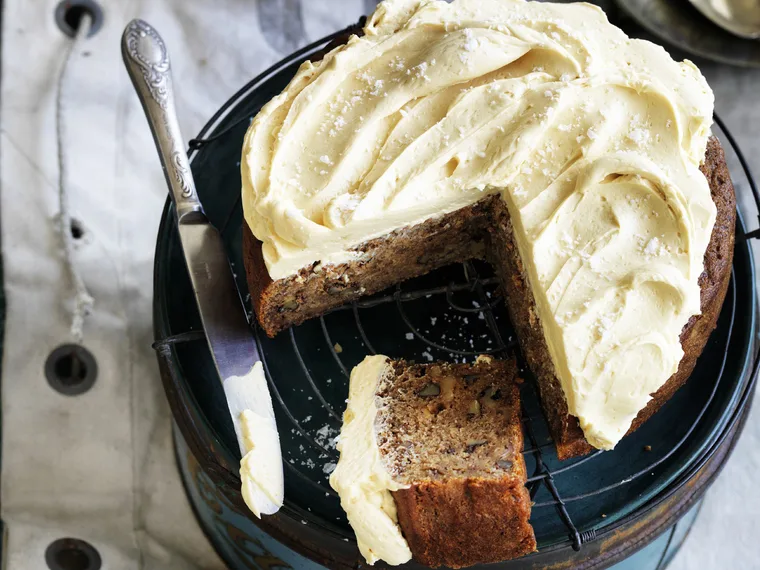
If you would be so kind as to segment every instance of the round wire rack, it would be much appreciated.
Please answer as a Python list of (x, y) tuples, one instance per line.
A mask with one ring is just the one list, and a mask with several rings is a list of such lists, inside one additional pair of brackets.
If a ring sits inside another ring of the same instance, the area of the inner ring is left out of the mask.
[[(327, 478), (339, 456), (334, 445), (340, 428), (350, 369), (366, 355), (379, 353), (420, 361), (471, 361), (482, 353), (516, 357), (525, 378), (532, 378), (520, 353), (496, 280), (487, 264), (473, 260), (439, 270), (339, 308), (269, 339), (253, 326), (275, 406), (286, 469), (286, 505), (284, 512), (345, 541), (355, 540)], [(582, 548), (583, 544), (650, 509), (691, 478), (713, 454), (742, 413), (753, 390), (758, 367), (758, 355), (755, 344), (755, 275), (751, 239), (760, 236), (760, 228), (745, 232), (745, 218), (760, 219), (760, 195), (745, 158), (722, 121), (715, 116), (716, 135), (722, 140), (740, 204), (734, 264), (729, 289), (719, 321), (690, 380), (658, 413), (611, 452), (595, 452), (580, 459), (559, 462), (531, 380), (521, 387), (528, 486), (534, 504), (531, 519), (541, 549)], [(331, 41), (346, 34), (344, 30), (301, 49), (252, 81), (230, 100), (191, 143), (191, 161), (198, 191), (210, 220), (219, 228), (228, 248), (242, 298), (249, 301), (240, 248), (242, 221), (240, 198), (239, 154), (245, 129), (256, 111), (284, 87), (302, 61), (316, 54)], [(222, 446), (229, 464), (236, 463), (236, 441), (198, 317), (180, 250), (170, 202), (166, 207), (156, 255), (156, 347), (160, 358), (177, 368)]]

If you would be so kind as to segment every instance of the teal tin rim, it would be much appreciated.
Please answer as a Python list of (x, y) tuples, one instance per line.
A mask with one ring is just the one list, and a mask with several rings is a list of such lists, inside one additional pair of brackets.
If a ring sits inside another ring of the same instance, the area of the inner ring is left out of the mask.
[[(530, 449), (526, 453), (531, 495), (535, 503), (531, 520), (539, 541), (539, 553), (494, 567), (517, 568), (575, 558), (580, 551), (593, 555), (595, 547), (658, 508), (693, 479), (714, 454), (739, 417), (753, 388), (757, 370), (755, 338), (756, 316), (755, 269), (742, 215), (738, 216), (733, 278), (721, 317), (692, 378), (662, 410), (612, 452), (597, 453), (573, 462), (560, 463), (554, 454), (529, 381), (525, 383), (526, 416), (535, 419), (527, 430)], [(362, 301), (269, 339), (255, 332), (275, 401), (275, 409), (286, 459), (286, 502), (281, 512), (258, 523), (271, 535), (314, 560), (328, 560), (340, 567), (354, 565), (358, 555), (352, 534), (322, 469), (337, 456), (319, 432), (334, 433), (346, 387), (345, 372), (369, 350), (413, 359), (420, 354), (399, 331), (413, 319), (447, 307), (475, 317), (477, 313), (463, 306), (496, 288), (483, 265), (467, 264), (441, 270), (385, 294)], [(171, 203), (167, 202), (159, 231), (154, 274), (154, 330), (163, 380), (177, 425), (193, 454), (231, 500), (240, 502), (237, 455), (225, 404), (208, 352), (180, 251)], [(212, 222), (220, 228), (234, 267), (240, 268), (239, 287), (245, 293), (240, 247), (242, 216), (239, 200), (239, 155), (243, 134), (257, 109), (282, 89), (302, 61), (324, 49), (328, 43), (347, 34), (345, 30), (304, 48), (261, 74), (229, 100), (191, 143), (191, 163), (200, 197)], [(748, 167), (727, 130), (722, 129), (727, 151), (736, 153), (755, 199), (758, 193)], [(508, 320), (489, 304), (496, 332), (508, 332)], [(383, 329), (394, 306), (400, 314), (397, 320)], [(424, 306), (426, 291), (433, 291), (440, 296)], [(481, 353), (456, 348), (448, 356)], [(309, 424), (305, 418), (321, 413), (321, 422)], [(339, 356), (332, 346), (338, 340), (344, 348)], [(435, 357), (446, 358), (445, 351), (438, 351)]]

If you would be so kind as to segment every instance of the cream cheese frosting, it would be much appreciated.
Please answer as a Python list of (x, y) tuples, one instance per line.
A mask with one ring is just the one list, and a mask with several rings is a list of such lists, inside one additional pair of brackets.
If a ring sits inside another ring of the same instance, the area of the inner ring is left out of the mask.
[(224, 381), (224, 387), (232, 413), (237, 415), (238, 421), (235, 426), (242, 455), (240, 465), (241, 492), (246, 505), (260, 519), (262, 514), (274, 514), (282, 507), (284, 499), (284, 478), (279, 435), (270, 396), (262, 363), (258, 360), (248, 373), (242, 376), (231, 376)]
[(359, 550), (370, 566), (380, 559), (391, 565), (401, 564), (411, 559), (411, 552), (398, 524), (396, 506), (391, 491), (407, 487), (392, 480), (382, 461), (376, 438), (376, 422), (378, 410), (375, 396), (379, 383), (386, 377), (390, 370), (388, 358), (380, 355), (366, 357), (351, 373), (348, 402), (337, 447), (341, 456), (330, 478), (330, 484), (340, 496), (341, 504), (356, 535)]
[(284, 483), (281, 476), (282, 470), (279, 440), (274, 419), (265, 417), (250, 410), (246, 410), (241, 413), (240, 419), (244, 441), (247, 451), (240, 463), (241, 491), (245, 502), (254, 515), (261, 519), (261, 514), (274, 514), (282, 507), (284, 499)]
[(357, 244), (471, 204), (494, 193), (505, 200), (551, 358), (573, 415), (577, 416), (588, 442), (601, 449), (611, 449), (627, 431), (636, 415), (676, 370), (683, 354), (678, 335), (690, 317), (700, 312), (699, 277), (717, 211), (700, 168), (712, 120), (713, 94), (693, 63), (673, 61), (663, 49), (646, 41), (629, 39), (593, 5), (526, 2), (519, 0), (386, 0), (368, 21), (362, 37), (354, 36), (316, 63), (304, 63), (284, 92), (262, 108), (246, 135), (242, 164), (244, 218), (262, 245), (264, 259), (273, 280), (290, 276), (314, 263), (340, 263), (360, 258)]

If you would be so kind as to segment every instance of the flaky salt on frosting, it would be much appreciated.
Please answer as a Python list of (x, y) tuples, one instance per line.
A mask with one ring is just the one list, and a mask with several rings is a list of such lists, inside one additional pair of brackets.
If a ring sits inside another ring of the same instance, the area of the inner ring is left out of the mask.
[(636, 415), (676, 370), (683, 354), (678, 335), (690, 317), (700, 311), (699, 277), (716, 214), (707, 182), (697, 167), (703, 159), (712, 118), (713, 95), (701, 74), (691, 62), (675, 63), (663, 49), (645, 41), (629, 39), (595, 6), (498, 0), (419, 1), (391, 0), (382, 3), (368, 22), (363, 37), (354, 37), (316, 63), (304, 63), (285, 91), (260, 110), (246, 136), (242, 165), (244, 216), (255, 236), (263, 242), (264, 261), (273, 280), (291, 276), (314, 263), (340, 263), (362, 258), (353, 248), (369, 239), (467, 206), (490, 194), (500, 194), (506, 202), (550, 354), (573, 415), (577, 416), (590, 444), (610, 450), (627, 431)]

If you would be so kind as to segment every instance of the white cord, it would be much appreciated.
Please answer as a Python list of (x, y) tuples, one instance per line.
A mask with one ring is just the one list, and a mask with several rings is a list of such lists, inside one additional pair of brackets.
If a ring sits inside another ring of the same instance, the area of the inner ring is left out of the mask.
[(74, 38), (67, 46), (57, 83), (56, 108), (56, 133), (57, 155), (59, 171), (59, 204), (58, 231), (64, 255), (64, 262), (74, 288), (75, 297), (71, 328), (71, 333), (77, 342), (82, 342), (84, 318), (90, 311), (94, 302), (73, 260), (73, 238), (71, 234), (71, 219), (67, 188), (66, 163), (64, 155), (65, 125), (63, 118), (65, 89), (68, 67), (73, 53), (77, 52), (77, 48), (87, 37), (91, 28), (92, 20), (89, 14), (84, 14), (81, 18)]

